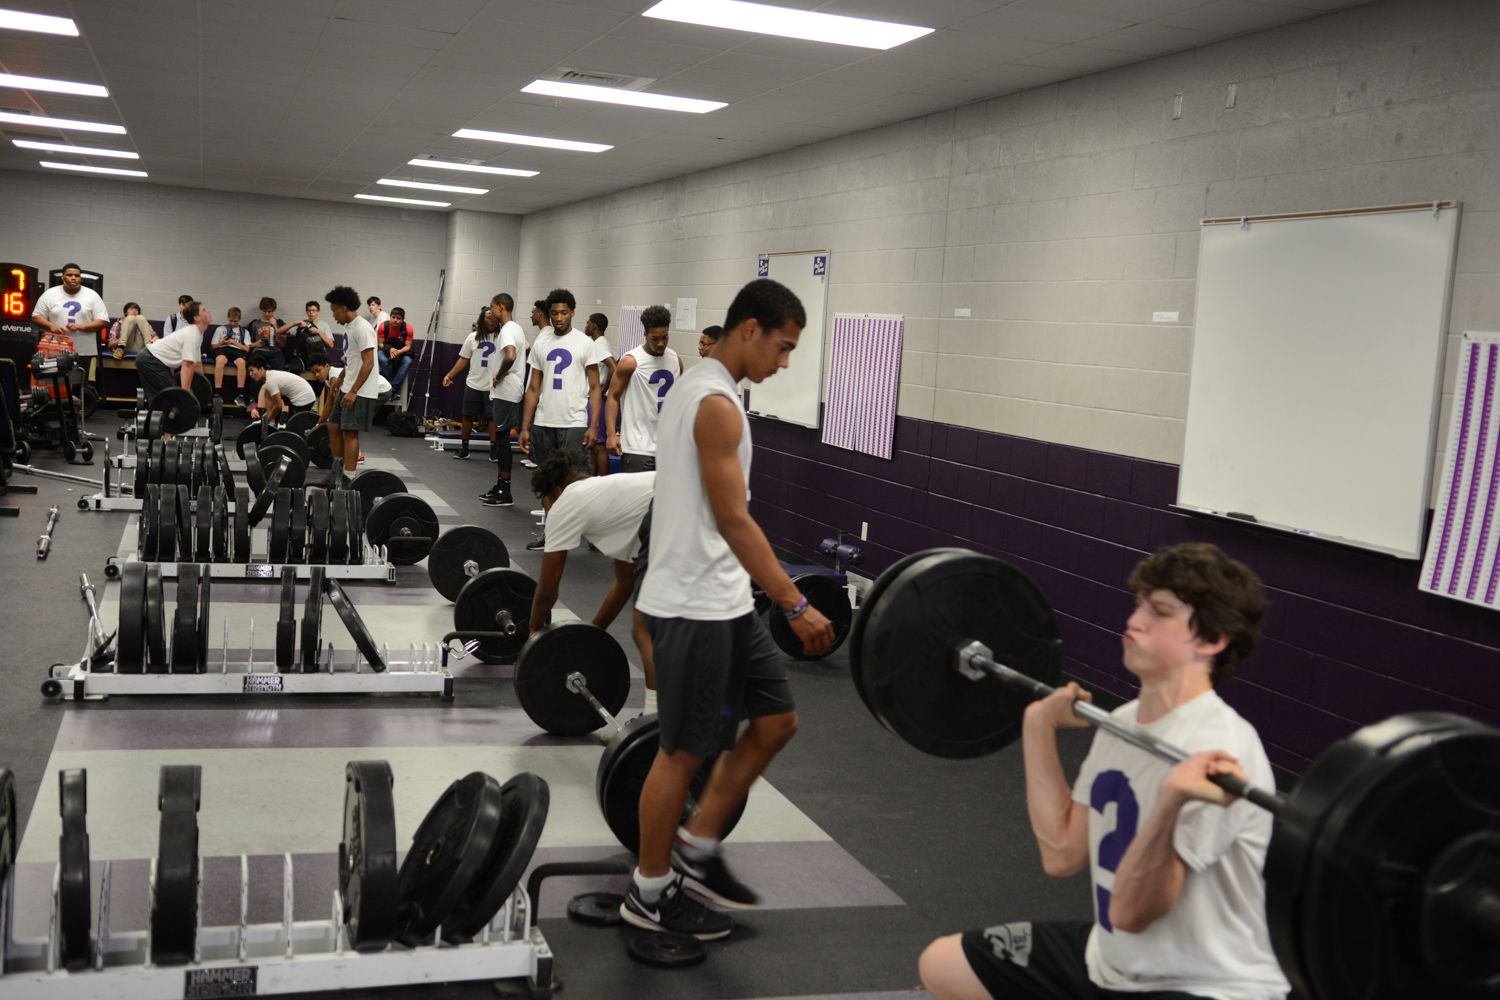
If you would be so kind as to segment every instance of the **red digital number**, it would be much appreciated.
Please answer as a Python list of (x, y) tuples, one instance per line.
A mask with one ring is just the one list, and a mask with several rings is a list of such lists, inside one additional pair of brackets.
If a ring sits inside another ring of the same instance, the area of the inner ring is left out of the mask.
[(23, 292), (13, 291), (5, 294), (3, 300), (3, 311), (7, 314), (14, 316), (23, 316), (25, 312), (25, 297)]

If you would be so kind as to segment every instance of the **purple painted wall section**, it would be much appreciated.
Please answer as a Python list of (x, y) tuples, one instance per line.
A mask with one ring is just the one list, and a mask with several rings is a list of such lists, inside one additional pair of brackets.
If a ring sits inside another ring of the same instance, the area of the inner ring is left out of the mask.
[(1132, 679), (1120, 663), (1119, 634), (1134, 602), (1123, 583), (1136, 562), (1157, 546), (1191, 540), (1211, 541), (1254, 568), (1264, 579), (1272, 604), (1261, 646), (1222, 695), (1257, 727), (1274, 762), (1300, 772), (1328, 744), (1364, 724), (1411, 710), (1448, 710), (1500, 725), (1500, 614), (1418, 592), (1418, 563), (1184, 515), (1169, 509), (1176, 496), (1178, 466), (914, 419), (897, 418), (895, 458), (887, 461), (822, 445), (816, 431), (772, 421), (754, 419), (753, 512), (773, 543), (816, 561), (817, 543), (839, 528), (857, 533), (863, 520), (871, 525), (864, 572), (876, 574), (904, 554), (933, 546), (960, 545), (1005, 558), (1033, 576), (1052, 600), (1064, 633), (1067, 671), (1122, 696), (1132, 693)]

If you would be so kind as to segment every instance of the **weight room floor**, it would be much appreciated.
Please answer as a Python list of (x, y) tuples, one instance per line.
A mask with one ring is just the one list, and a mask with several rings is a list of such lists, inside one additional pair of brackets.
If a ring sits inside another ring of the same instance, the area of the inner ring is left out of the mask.
[[(20, 475), (39, 495), (4, 498), (22, 517), (0, 521), (0, 550), (17, 578), (0, 616), (7, 642), (0, 668), (0, 764), (16, 771), (22, 821), (16, 935), (41, 935), (59, 827), (55, 773), (65, 767), (89, 768), (90, 830), (96, 880), (104, 858), (116, 859), (114, 928), (144, 927), (149, 858), (155, 854), (157, 771), (163, 763), (199, 763), (205, 768), (201, 826), (206, 924), (233, 921), (240, 853), (251, 855), (251, 921), (280, 918), (280, 854), (294, 854), (297, 919), (322, 918), (335, 883), (345, 761), (379, 757), (395, 771), (398, 835), (406, 840), (447, 783), (476, 768), (503, 780), (524, 769), (540, 773), (551, 787), (551, 813), (535, 862), (621, 856), (598, 811), (593, 790), (598, 741), (555, 739), (540, 733), (520, 709), (503, 668), (457, 665), (457, 699), (448, 705), (429, 697), (115, 699), (78, 706), (44, 702), (37, 690), (49, 664), (77, 657), (86, 613), (78, 594), (79, 571), (100, 586), (104, 621), (116, 619), (116, 583), (103, 587), (103, 559), (135, 534), (133, 514), (77, 511), (78, 486)], [(790, 662), (802, 723), (799, 735), (771, 767), (728, 845), (729, 857), (766, 899), (762, 910), (736, 915), (737, 929), (700, 967), (672, 972), (639, 966), (625, 955), (626, 931), (574, 925), (562, 913), (569, 897), (622, 879), (554, 879), (545, 884), (540, 917), (569, 997), (758, 997), (896, 994), (918, 984), (914, 961), (924, 944), (937, 934), (1015, 919), (1088, 918), (1090, 905), (1085, 877), (1059, 882), (1042, 875), (1025, 816), (1022, 764), (1018, 748), (976, 761), (946, 761), (921, 755), (883, 731), (858, 702), (842, 651), (819, 663)], [(444, 527), (475, 522), (502, 536), (517, 567), (535, 576), (541, 557), (523, 550), (533, 531), (526, 469), (516, 465), (515, 508), (485, 509), (477, 498), (496, 474), (481, 450), (464, 462), (378, 429), (365, 440), (366, 468), (390, 468), (433, 505)], [(451, 627), (451, 611), (419, 567), (399, 569), (396, 584), (346, 583), (373, 633), (400, 659), (411, 640), (434, 642)], [(244, 649), (254, 614), (260, 662), (274, 634), (276, 586), (215, 580), (213, 635), (229, 621), (231, 649)], [(603, 597), (611, 576), (608, 558), (584, 549), (570, 555), (561, 602), (587, 617)], [(61, 509), (52, 554), (38, 564), (33, 546), (51, 502)], [(353, 646), (326, 604), (324, 635), (342, 652)], [(428, 988), (431, 996), (494, 996), (484, 984)], [(1064, 750), (1072, 768), (1081, 760), (1088, 734), (1068, 733)], [(611, 630), (635, 661), (624, 614)], [(637, 683), (624, 716), (637, 714), (642, 698)], [(91, 428), (111, 435), (116, 422), (110, 413)], [(41, 452), (37, 464), (62, 469), (61, 457)]]

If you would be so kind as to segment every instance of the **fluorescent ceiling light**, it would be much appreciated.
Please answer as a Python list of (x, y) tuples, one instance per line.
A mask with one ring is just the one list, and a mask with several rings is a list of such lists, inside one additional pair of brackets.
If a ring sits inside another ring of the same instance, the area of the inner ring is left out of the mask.
[(79, 35), (75, 22), (69, 18), (36, 14), (4, 9), (0, 9), (0, 29), (7, 29), (73, 36)]
[(407, 162), (409, 165), (452, 170), (520, 177), (532, 177), (538, 175), (538, 171), (512, 168), (487, 166), (453, 162), (433, 159), (415, 158)]
[(584, 100), (652, 109), (702, 114), (727, 106), (725, 102), (712, 101), (614, 88), (547, 80), (537, 80), (522, 88), (523, 93), (563, 98)]
[(63, 130), (73, 130), (126, 135), (126, 129), (122, 126), (109, 124), (25, 114), (13, 112), (0, 112), (0, 123)]
[(612, 149), (612, 145), (565, 140), (465, 128), (457, 131), (452, 135), (457, 138), (476, 139), (518, 145), (522, 145), (582, 152), (596, 153)]
[(43, 160), (40, 165), (47, 168), (82, 172), (135, 177), (145, 177), (149, 175), (144, 171), (63, 163)]
[(877, 49), (889, 49), (933, 32), (932, 28), (788, 8), (739, 0), (662, 0), (642, 14), (647, 17), (791, 38)]
[(358, 199), (433, 207), (450, 207), (450, 203), (442, 202), (363, 194), (355, 194), (354, 197)]
[(489, 189), (483, 189), (467, 187), (389, 179), (379, 179), (376, 184), (408, 188), (478, 195), (487, 194)]
[(14, 145), (22, 148), (83, 155), (110, 157), (128, 159), (139, 159), (139, 154), (129, 151), (77, 146), (67, 144), (32, 141), (28, 140), (12, 139)]
[(104, 86), (5, 73), (0, 73), (0, 87), (8, 87), (29, 90), (75, 94), (84, 96), (107, 97), (109, 92)]

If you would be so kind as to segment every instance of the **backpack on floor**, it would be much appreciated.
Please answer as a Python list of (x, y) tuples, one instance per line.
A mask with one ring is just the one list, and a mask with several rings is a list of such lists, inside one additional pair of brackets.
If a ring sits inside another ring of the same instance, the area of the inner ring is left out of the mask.
[(415, 437), (419, 435), (421, 422), (415, 413), (409, 410), (394, 410), (386, 417), (386, 428), (391, 435), (401, 437)]

